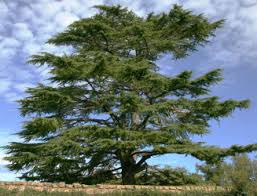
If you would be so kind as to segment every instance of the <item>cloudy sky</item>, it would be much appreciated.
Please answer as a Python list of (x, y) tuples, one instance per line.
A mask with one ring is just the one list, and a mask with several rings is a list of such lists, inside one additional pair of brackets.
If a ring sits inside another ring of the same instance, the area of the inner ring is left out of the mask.
[[(251, 102), (251, 108), (243, 111), (237, 111), (230, 117), (219, 122), (212, 122), (212, 131), (209, 135), (194, 139), (202, 140), (211, 144), (227, 147), (233, 144), (257, 143), (257, 35), (257, 0), (146, 0), (55, 0), (0, 0), (0, 124), (0, 146), (19, 139), (12, 134), (20, 130), (21, 124), (24, 120), (20, 117), (16, 100), (24, 97), (24, 90), (35, 85), (36, 83), (45, 81), (48, 76), (47, 69), (43, 67), (39, 68), (26, 64), (26, 59), (31, 55), (40, 51), (44, 51), (62, 54), (68, 48), (56, 48), (45, 43), (52, 35), (62, 31), (71, 23), (81, 18), (92, 16), (96, 11), (92, 6), (102, 4), (120, 4), (127, 7), (142, 16), (150, 12), (167, 12), (175, 2), (198, 14), (203, 13), (211, 22), (222, 18), (226, 20), (224, 27), (216, 32), (216, 37), (211, 39), (209, 44), (182, 60), (174, 61), (168, 55), (158, 61), (162, 73), (172, 75), (186, 69), (194, 70), (196, 75), (215, 68), (224, 68), (224, 81), (212, 89), (213, 94), (219, 96), (224, 100), (229, 98), (240, 99), (250, 98)], [(193, 171), (196, 160), (188, 157), (166, 155), (152, 159), (151, 164), (169, 164), (175, 166), (184, 166)], [(14, 180), (15, 174), (8, 171), (4, 166), (6, 163), (2, 158), (5, 152), (0, 150), (0, 180)]]

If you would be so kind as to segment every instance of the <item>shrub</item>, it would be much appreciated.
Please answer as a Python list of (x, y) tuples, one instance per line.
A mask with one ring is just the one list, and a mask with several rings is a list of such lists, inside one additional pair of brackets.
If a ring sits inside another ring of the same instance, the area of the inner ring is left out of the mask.
[(238, 155), (232, 158), (232, 162), (230, 163), (225, 163), (225, 162), (214, 165), (207, 165), (209, 164), (198, 166), (198, 168), (203, 174), (206, 181), (209, 182), (219, 185), (228, 187), (232, 189), (234, 195), (257, 195), (257, 162), (256, 160), (252, 160), (245, 154), (241, 155)]
[(153, 167), (148, 167), (148, 169), (138, 174), (136, 182), (137, 184), (150, 185), (179, 185), (194, 184), (198, 184), (202, 182), (203, 181), (201, 177), (202, 176), (200, 176), (196, 174), (191, 174), (188, 172), (183, 168), (173, 168), (166, 166), (168, 167), (163, 168)]

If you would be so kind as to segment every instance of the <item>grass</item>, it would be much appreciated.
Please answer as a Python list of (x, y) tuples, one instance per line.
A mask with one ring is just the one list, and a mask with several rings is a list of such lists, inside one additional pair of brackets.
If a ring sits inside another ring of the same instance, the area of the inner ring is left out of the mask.
[[(219, 192), (211, 193), (196, 192), (178, 193), (164, 193), (153, 191), (149, 191), (144, 190), (140, 191), (133, 191), (121, 192), (117, 192), (102, 194), (95, 194), (95, 196), (230, 196), (231, 194)], [(43, 191), (45, 192), (40, 192), (32, 190), (19, 191), (17, 190), (8, 190), (0, 189), (0, 196), (90, 196), (90, 194), (79, 192), (64, 193), (62, 192), (49, 192)]]

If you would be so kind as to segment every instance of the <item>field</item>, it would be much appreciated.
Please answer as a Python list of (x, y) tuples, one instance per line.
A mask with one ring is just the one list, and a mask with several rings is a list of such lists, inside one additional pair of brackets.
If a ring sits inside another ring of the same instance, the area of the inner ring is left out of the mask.
[[(147, 191), (141, 190), (143, 191), (133, 191), (121, 192), (117, 192), (102, 194), (93, 194), (97, 196), (103, 195), (101, 196), (228, 196), (232, 194), (219, 192), (213, 193), (194, 192), (180, 193), (165, 193), (153, 191)], [(73, 192), (69, 193), (59, 192), (45, 192), (47, 191), (41, 192), (30, 190), (21, 191), (15, 190), (11, 190), (13, 191), (8, 190), (0, 189), (0, 196), (87, 196), (91, 195), (92, 196), (92, 194), (88, 194), (81, 192)]]

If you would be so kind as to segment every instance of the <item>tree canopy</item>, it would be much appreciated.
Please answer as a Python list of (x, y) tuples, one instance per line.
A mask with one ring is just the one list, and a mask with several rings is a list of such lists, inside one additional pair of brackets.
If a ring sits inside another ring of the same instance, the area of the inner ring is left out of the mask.
[(11, 162), (8, 167), (12, 170), (23, 172), (21, 178), (28, 180), (50, 181), (54, 182), (63, 181), (67, 183), (76, 182), (83, 183), (96, 173), (120, 176), (124, 184), (135, 184), (135, 175), (147, 167), (147, 160), (154, 156), (170, 153), (187, 154), (209, 163), (216, 162), (226, 156), (233, 155), (238, 152), (254, 151), (257, 145), (235, 146), (228, 148), (220, 148), (192, 141), (192, 136), (207, 134), (209, 130), (209, 121), (229, 116), (236, 109), (248, 108), (249, 100), (238, 101), (234, 100), (219, 101), (219, 97), (210, 95), (210, 86), (222, 80), (220, 69), (213, 70), (197, 78), (193, 77), (192, 71), (184, 71), (177, 75), (166, 76), (158, 72), (159, 66), (155, 61), (167, 54), (171, 54), (174, 59), (184, 58), (200, 46), (206, 44), (210, 36), (214, 36), (214, 31), (223, 25), (223, 20), (212, 22), (202, 15), (197, 15), (175, 4), (167, 13), (156, 14), (151, 13), (144, 17), (140, 17), (126, 8), (119, 6), (96, 6), (98, 13), (92, 17), (79, 20), (73, 23), (64, 31), (49, 39), (48, 43), (58, 46), (72, 46), (73, 50), (72, 54), (58, 55), (44, 52), (31, 56), (28, 62), (39, 66), (48, 65), (51, 76), (49, 85), (39, 84), (35, 87), (27, 90), (28, 96), (20, 101), (21, 114), (29, 118), (18, 135), (25, 140), (19, 143), (14, 142), (6, 147), (9, 155), (6, 159)]

